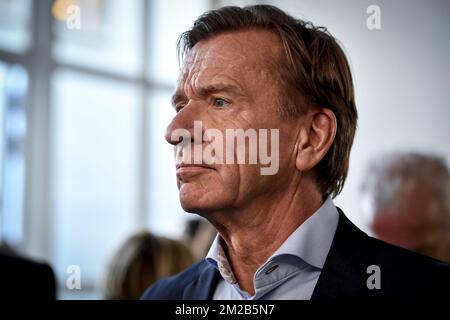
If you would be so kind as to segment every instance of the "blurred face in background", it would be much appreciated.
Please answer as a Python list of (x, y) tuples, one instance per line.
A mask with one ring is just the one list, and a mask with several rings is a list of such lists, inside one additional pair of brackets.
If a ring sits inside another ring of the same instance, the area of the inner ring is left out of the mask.
[(433, 197), (430, 191), (425, 186), (416, 186), (415, 188), (398, 196), (403, 199), (398, 205), (381, 208), (375, 212), (370, 223), (370, 227), (376, 237), (382, 240), (413, 251), (441, 260), (450, 261), (450, 233), (443, 208)]

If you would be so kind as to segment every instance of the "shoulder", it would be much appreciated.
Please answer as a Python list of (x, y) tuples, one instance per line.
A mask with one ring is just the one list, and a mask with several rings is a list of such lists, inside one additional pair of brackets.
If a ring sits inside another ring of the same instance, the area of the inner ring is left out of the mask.
[(392, 245), (380, 240), (367, 236), (367, 250), (371, 252), (373, 261), (378, 262), (388, 270), (395, 270), (407, 277), (408, 276), (420, 273), (431, 272), (435, 273), (440, 276), (446, 276), (448, 281), (450, 274), (450, 264), (446, 263), (418, 253)]
[[(373, 297), (437, 297), (450, 286), (450, 264), (395, 246), (369, 236), (355, 226), (340, 212), (340, 221), (335, 237), (331, 252), (333, 257), (329, 264), (340, 262), (346, 266), (350, 266), (352, 277), (359, 285), (362, 291)], [(377, 272), (381, 285), (381, 290), (367, 290), (367, 280)], [(331, 268), (333, 274), (339, 272), (335, 268)]]
[(340, 217), (339, 224), (333, 242), (332, 248), (337, 249), (345, 249), (345, 251), (351, 251), (352, 256), (358, 256), (366, 262), (378, 262), (389, 268), (399, 267), (404, 267), (411, 270), (416, 269), (425, 270), (431, 268), (441, 269), (445, 271), (449, 271), (450, 264), (445, 263), (437, 260), (385, 242), (367, 235), (352, 223), (343, 213), (339, 208)]
[(53, 277), (53, 272), (50, 266), (46, 264), (37, 262), (21, 257), (4, 254), (0, 254), (0, 269), (2, 272), (2, 274), (6, 274), (9, 272), (15, 273), (22, 272), (26, 273), (22, 275), (29, 275), (38, 274), (41, 276), (49, 276)]
[(56, 289), (56, 282), (52, 268), (48, 264), (40, 263), (25, 258), (4, 254), (0, 254), (0, 284), (1, 282), (0, 295), (6, 299), (16, 299), (23, 295), (25, 291), (32, 295), (38, 299), (55, 299)]
[[(381, 284), (381, 290), (372, 292), (374, 296), (392, 297), (397, 298), (441, 298), (450, 285), (450, 265), (446, 263), (384, 242), (373, 238), (368, 238), (368, 252), (372, 253), (367, 262), (368, 265), (376, 266), (379, 273)], [(376, 269), (366, 270), (367, 276)]]
[(203, 271), (208, 267), (208, 264), (204, 259), (181, 272), (177, 274), (160, 280), (151, 285), (144, 293), (141, 298), (141, 300), (149, 300), (153, 299), (160, 300), (178, 300), (182, 298), (183, 290), (187, 286), (198, 279)]

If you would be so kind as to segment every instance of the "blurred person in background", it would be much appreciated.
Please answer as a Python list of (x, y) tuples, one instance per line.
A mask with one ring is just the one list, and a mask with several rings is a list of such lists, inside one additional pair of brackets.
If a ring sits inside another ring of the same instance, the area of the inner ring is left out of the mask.
[(362, 207), (365, 219), (370, 229), (377, 238), (440, 260), (450, 262), (450, 177), (448, 168), (444, 160), (434, 156), (416, 153), (397, 152), (385, 155), (372, 161), (366, 175), (367, 179), (362, 187)]
[(195, 261), (192, 254), (188, 248), (179, 241), (150, 234), (149, 232), (144, 231), (136, 234), (127, 239), (114, 255), (111, 262), (107, 273), (105, 287), (105, 299), (125, 299), (125, 300), (138, 299), (147, 287), (158, 279), (172, 275), (179, 272), (190, 265)]
[(13, 301), (27, 299), (38, 301), (50, 301), (56, 299), (56, 283), (54, 274), (52, 268), (48, 265), (43, 263), (39, 263), (23, 257), (18, 256), (12, 248), (7, 243), (0, 241), (0, 301)]

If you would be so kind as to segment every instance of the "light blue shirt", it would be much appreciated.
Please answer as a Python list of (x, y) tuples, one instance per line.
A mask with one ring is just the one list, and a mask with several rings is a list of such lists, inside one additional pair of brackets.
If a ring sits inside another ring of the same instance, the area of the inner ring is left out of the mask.
[(206, 257), (206, 261), (218, 269), (222, 277), (219, 281), (213, 296), (214, 300), (230, 299), (235, 300), (296, 299), (310, 299), (314, 290), (332, 243), (338, 224), (339, 216), (331, 198), (327, 198), (321, 207), (292, 233), (286, 240), (268, 259), (256, 272), (253, 280), (255, 292), (254, 297), (240, 288), (232, 272), (222, 246), (223, 240), (217, 235)]

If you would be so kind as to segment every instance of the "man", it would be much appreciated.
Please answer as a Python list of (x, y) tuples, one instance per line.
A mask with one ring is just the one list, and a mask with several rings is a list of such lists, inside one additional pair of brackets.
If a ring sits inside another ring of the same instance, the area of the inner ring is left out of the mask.
[(444, 160), (433, 156), (416, 153), (394, 152), (373, 160), (369, 167), (362, 189), (363, 209), (368, 226), (376, 237), (387, 242), (424, 254), (443, 261), (450, 262), (450, 175)]
[[(167, 128), (166, 138), (175, 148), (177, 175), (181, 204), (186, 211), (196, 213), (208, 219), (217, 230), (218, 234), (205, 260), (175, 276), (156, 283), (145, 292), (142, 299), (328, 299), (340, 298), (359, 299), (417, 296), (439, 291), (438, 286), (449, 279), (449, 266), (370, 238), (355, 227), (330, 200), (341, 191), (347, 174), (349, 155), (355, 131), (357, 118), (351, 74), (346, 57), (334, 38), (323, 29), (293, 18), (273, 6), (260, 5), (242, 8), (228, 7), (206, 13), (195, 22), (193, 28), (182, 35), (179, 44), (184, 60), (173, 103), (177, 114)], [(279, 133), (279, 140), (271, 139), (267, 150), (279, 155), (276, 172), (263, 172), (267, 164), (261, 156), (256, 164), (251, 163), (252, 142), (245, 154), (246, 163), (229, 161), (241, 157), (242, 151), (238, 144), (221, 145), (217, 140), (231, 131), (258, 132), (263, 137), (269, 128), (272, 137)], [(234, 157), (223, 156), (218, 145), (228, 152), (233, 147)], [(204, 151), (202, 160), (198, 153), (199, 148)]]

